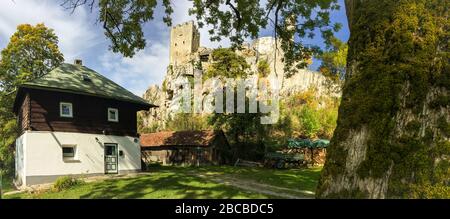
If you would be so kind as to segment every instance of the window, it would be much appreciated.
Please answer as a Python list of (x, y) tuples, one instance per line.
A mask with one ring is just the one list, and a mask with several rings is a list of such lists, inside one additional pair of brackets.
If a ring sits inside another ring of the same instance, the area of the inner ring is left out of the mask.
[(76, 147), (72, 145), (65, 145), (67, 146), (62, 146), (62, 151), (64, 160), (65, 159), (71, 159), (75, 158)]
[(72, 118), (73, 116), (73, 112), (72, 103), (61, 102), (60, 105), (60, 115), (61, 117), (65, 117)]
[(88, 82), (92, 82), (91, 78), (87, 75), (85, 74), (83, 74), (82, 77), (83, 81)]
[(114, 108), (108, 108), (108, 121), (117, 122), (119, 121), (118, 109)]
[(207, 62), (209, 58), (209, 55), (202, 55), (201, 54), (200, 59), (202, 62)]

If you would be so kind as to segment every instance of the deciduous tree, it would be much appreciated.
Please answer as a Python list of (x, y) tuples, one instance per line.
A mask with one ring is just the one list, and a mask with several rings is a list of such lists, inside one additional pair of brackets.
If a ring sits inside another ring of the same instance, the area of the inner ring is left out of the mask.
[(450, 58), (449, 47), (450, 37), (449, 0), (375, 0), (371, 1), (359, 0), (347, 0), (346, 4), (351, 35), (350, 37), (345, 82), (336, 130), (327, 154), (327, 159), (316, 195), (321, 198), (356, 198), (450, 198), (450, 134), (449, 130), (450, 112), (449, 96), (450, 84)]
[(0, 70), (0, 160), (9, 165), (6, 165), (11, 171), (11, 167), (13, 155), (12, 146), (19, 132), (16, 122), (16, 119), (12, 111), (17, 86), (25, 82), (44, 75), (64, 61), (63, 55), (58, 48), (58, 39), (53, 30), (46, 27), (42, 24), (38, 24), (34, 26), (28, 24), (18, 25), (16, 32), (11, 36), (9, 44), (1, 51)]

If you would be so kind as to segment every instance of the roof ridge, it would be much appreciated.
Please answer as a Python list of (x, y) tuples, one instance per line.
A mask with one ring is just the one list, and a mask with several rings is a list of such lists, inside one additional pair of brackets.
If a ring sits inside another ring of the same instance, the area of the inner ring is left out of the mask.
[[(98, 96), (104, 98), (116, 99), (123, 101), (136, 103), (150, 107), (155, 105), (149, 103), (144, 99), (135, 94), (98, 72), (86, 66), (79, 65), (68, 63), (61, 63), (60, 65), (46, 74), (32, 80), (21, 85), (23, 87), (29, 87), (37, 89), (58, 90), (58, 91)], [(87, 75), (92, 77), (89, 83), (85, 82), (81, 77), (77, 79), (77, 76)]]

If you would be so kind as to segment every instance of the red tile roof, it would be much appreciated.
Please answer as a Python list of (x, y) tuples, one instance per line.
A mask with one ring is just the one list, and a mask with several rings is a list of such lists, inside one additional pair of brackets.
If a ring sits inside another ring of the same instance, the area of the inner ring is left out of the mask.
[(197, 146), (206, 147), (210, 145), (214, 138), (218, 134), (223, 134), (223, 132), (217, 132), (210, 130), (205, 131), (180, 131), (176, 132), (172, 131), (166, 131), (154, 133), (144, 134), (140, 135), (140, 143), (143, 148), (147, 147), (170, 146)]

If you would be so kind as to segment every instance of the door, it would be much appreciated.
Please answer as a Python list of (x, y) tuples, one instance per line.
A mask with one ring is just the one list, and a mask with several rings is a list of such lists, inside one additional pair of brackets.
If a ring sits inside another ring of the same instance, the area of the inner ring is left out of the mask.
[(107, 143), (104, 148), (105, 148), (104, 157), (105, 155), (105, 173), (118, 173), (118, 161), (117, 144), (113, 144)]

